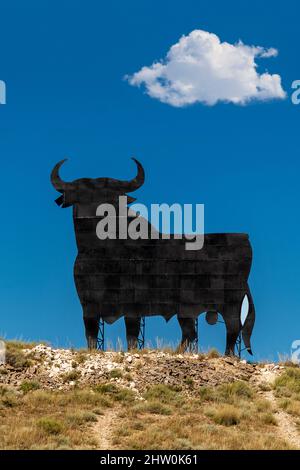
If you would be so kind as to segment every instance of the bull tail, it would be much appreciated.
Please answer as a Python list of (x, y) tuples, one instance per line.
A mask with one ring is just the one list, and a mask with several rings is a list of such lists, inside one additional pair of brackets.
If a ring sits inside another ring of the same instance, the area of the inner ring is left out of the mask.
[(242, 336), (244, 344), (249, 354), (253, 355), (251, 347), (251, 342), (250, 340), (255, 321), (255, 310), (252, 298), (250, 291), (248, 291), (246, 295), (248, 299), (248, 313), (246, 317), (245, 321), (242, 327)]

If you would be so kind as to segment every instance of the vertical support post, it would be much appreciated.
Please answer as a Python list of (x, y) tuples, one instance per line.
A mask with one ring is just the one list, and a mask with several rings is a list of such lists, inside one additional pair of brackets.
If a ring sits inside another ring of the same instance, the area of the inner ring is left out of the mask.
[(141, 317), (140, 325), (140, 329), (138, 339), (138, 349), (140, 350), (144, 349), (145, 345), (145, 317)]
[(236, 344), (237, 354), (239, 358), (240, 359), (241, 359), (242, 347), (242, 336), (241, 332), (240, 332), (237, 339)]
[(198, 316), (195, 320), (195, 326), (196, 336), (194, 340), (190, 345), (189, 350), (189, 352), (198, 354), (196, 353), (198, 353), (199, 336), (198, 331)]
[(105, 331), (104, 327), (105, 323), (102, 317), (100, 317), (99, 324), (99, 329), (97, 341), (97, 349), (103, 351), (105, 350)]

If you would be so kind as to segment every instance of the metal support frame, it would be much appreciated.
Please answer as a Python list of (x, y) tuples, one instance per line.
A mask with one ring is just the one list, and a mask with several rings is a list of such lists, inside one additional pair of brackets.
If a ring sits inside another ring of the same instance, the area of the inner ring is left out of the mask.
[(104, 327), (105, 323), (102, 317), (101, 317), (99, 321), (99, 329), (97, 341), (97, 349), (103, 351), (105, 350), (105, 329)]
[(199, 343), (199, 337), (198, 320), (198, 316), (195, 320), (195, 323), (196, 337), (191, 346), (191, 352), (196, 353), (196, 355), (199, 351), (198, 347)]
[(138, 339), (138, 349), (141, 350), (145, 348), (145, 317), (141, 317), (140, 326), (139, 334)]
[[(97, 349), (103, 351), (105, 350), (105, 323), (103, 319), (104, 318), (100, 318), (99, 323), (99, 331), (97, 341)], [(138, 349), (140, 350), (144, 349), (145, 345), (145, 317), (141, 317), (140, 327), (138, 339)], [(188, 351), (192, 353), (198, 353), (199, 351), (198, 346), (199, 348), (199, 335), (198, 322), (198, 318), (196, 318), (195, 321), (196, 338), (194, 340), (189, 346)], [(241, 359), (243, 349), (242, 346), (242, 335), (240, 331), (236, 342), (237, 356)], [(224, 323), (224, 321), (218, 320), (217, 323)]]
[(198, 318), (195, 319), (195, 324), (196, 336), (193, 342), (190, 343), (187, 349), (188, 352), (192, 353), (196, 353), (197, 354), (199, 352), (198, 347), (199, 342), (198, 325)]
[(235, 345), (237, 350), (237, 354), (239, 358), (240, 360), (241, 358), (241, 354), (243, 349), (242, 348), (242, 337), (241, 332), (240, 332), (236, 341), (236, 345)]

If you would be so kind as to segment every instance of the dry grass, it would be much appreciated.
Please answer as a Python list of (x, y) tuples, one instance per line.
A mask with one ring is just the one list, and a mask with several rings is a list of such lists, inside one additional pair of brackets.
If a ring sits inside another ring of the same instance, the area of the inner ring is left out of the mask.
[(117, 368), (114, 369), (113, 369), (109, 372), (109, 376), (112, 378), (121, 378), (123, 375), (123, 371), (121, 369)]
[(275, 380), (274, 386), (275, 390), (277, 396), (283, 396), (287, 397), (288, 396), (293, 397), (300, 400), (300, 367), (290, 367)]
[[(276, 404), (262, 398), (261, 392), (271, 391), (271, 385), (262, 382), (259, 390), (254, 389), (247, 382), (238, 381), (213, 387), (199, 387), (192, 377), (186, 376), (181, 387), (172, 387), (162, 384), (150, 387), (139, 397), (132, 389), (117, 386), (113, 379), (123, 378), (130, 382), (135, 371), (141, 366), (141, 360), (149, 360), (144, 351), (137, 351), (144, 359), (137, 360), (133, 370), (124, 364), (124, 354), (115, 352), (114, 357), (116, 367), (107, 374), (108, 382), (85, 388), (80, 388), (77, 382), (80, 377), (78, 365), (83, 363), (89, 358), (87, 351), (79, 351), (72, 363), (72, 371), (61, 375), (64, 383), (75, 382), (73, 390), (55, 391), (44, 391), (37, 380), (25, 380), (15, 389), (5, 386), (0, 386), (0, 449), (96, 449), (99, 444), (99, 435), (108, 417), (109, 441), (115, 449), (208, 449), (215, 450), (219, 449), (246, 450), (251, 449), (274, 450), (291, 448), (288, 443), (280, 437), (280, 415), (275, 416)], [(300, 369), (293, 366), (286, 369), (276, 380), (273, 388), (278, 404), (284, 412), (288, 413), (295, 423), (300, 423)], [(30, 345), (19, 342), (8, 342), (7, 347), (8, 361), (11, 366), (20, 370), (35, 362), (34, 358), (24, 354), (23, 348), (30, 349)], [(217, 351), (210, 351), (209, 358), (219, 357)]]
[[(5, 341), (4, 339), (6, 349), (6, 353), (5, 358), (6, 363), (15, 369), (19, 371), (23, 370), (32, 365), (39, 362), (32, 354), (30, 350), (34, 348), (38, 343), (33, 342), (29, 343), (17, 340)], [(24, 350), (30, 351), (26, 353), (25, 354)]]
[[(150, 387), (138, 401), (130, 389), (120, 388), (111, 382), (84, 389), (76, 388), (66, 392), (41, 390), (31, 383), (23, 383), (18, 391), (5, 387), (0, 387), (0, 449), (96, 449), (99, 439), (93, 430), (99, 417), (113, 412), (115, 416), (111, 432), (111, 445), (119, 449), (283, 449), (289, 448), (288, 444), (278, 437), (276, 420), (270, 403), (258, 396), (254, 390), (245, 382), (240, 381), (215, 387), (202, 387), (191, 398), (179, 390), (162, 384)], [(289, 396), (283, 406), (290, 413), (297, 414), (297, 410), (291, 407), (291, 400)], [(293, 377), (288, 375), (289, 379), (279, 383), (285, 388)]]
[(23, 381), (20, 386), (19, 389), (25, 394), (33, 390), (36, 390), (40, 388), (40, 385), (38, 381)]
[(300, 418), (300, 402), (299, 400), (295, 400), (288, 398), (286, 398), (279, 401), (279, 404), (282, 409), (288, 413), (298, 418)]
[(275, 396), (279, 397), (279, 405), (282, 409), (296, 418), (300, 418), (300, 367), (293, 367), (286, 368), (286, 371), (279, 377), (275, 381), (274, 386), (274, 390)]
[(276, 420), (270, 405), (267, 401), (257, 397), (254, 390), (245, 382), (236, 382), (214, 388), (202, 387), (199, 391), (198, 397), (187, 397), (180, 392), (164, 385), (152, 387), (144, 394), (145, 401), (141, 403), (133, 403), (120, 413), (119, 417), (123, 424), (114, 431), (113, 444), (120, 449), (217, 449), (285, 449), (289, 448), (288, 444), (279, 438), (276, 432)]
[(213, 408), (208, 408), (205, 413), (207, 416), (211, 417), (216, 424), (220, 424), (226, 426), (231, 426), (239, 424), (241, 418), (241, 414), (239, 410), (232, 405), (228, 404), (224, 404)]
[(24, 369), (32, 364), (32, 361), (29, 356), (24, 353), (23, 351), (24, 347), (25, 347), (23, 343), (15, 341), (11, 341), (6, 343), (6, 363), (18, 370)]
[(62, 379), (64, 383), (70, 382), (72, 381), (76, 381), (80, 378), (81, 374), (80, 372), (76, 370), (72, 370), (72, 371), (66, 373), (62, 375)]
[(68, 393), (62, 392), (52, 392), (41, 390), (29, 390), (26, 385), (26, 394), (3, 387), (0, 388), (0, 449), (74, 449), (78, 448), (91, 449), (96, 448), (97, 443), (90, 429), (91, 424), (97, 420), (97, 414), (104, 412), (107, 408), (112, 406), (112, 401), (108, 397), (88, 389), (68, 391)]
[(219, 352), (216, 348), (211, 348), (207, 353), (206, 357), (211, 358), (217, 358), (221, 356)]

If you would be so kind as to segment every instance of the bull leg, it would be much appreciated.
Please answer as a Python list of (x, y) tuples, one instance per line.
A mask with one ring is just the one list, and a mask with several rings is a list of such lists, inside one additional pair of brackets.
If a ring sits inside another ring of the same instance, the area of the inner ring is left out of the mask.
[(127, 317), (125, 316), (124, 321), (125, 319), (127, 345), (128, 349), (128, 350), (135, 349), (137, 349), (138, 345), (138, 339), (140, 328), (141, 319), (139, 318), (133, 318)]
[(194, 341), (197, 337), (197, 334), (195, 324), (195, 319), (191, 318), (180, 318), (179, 316), (178, 320), (182, 333), (182, 338), (180, 346), (180, 350), (184, 351), (188, 350)]
[(97, 347), (97, 342), (99, 326), (99, 322), (98, 319), (92, 318), (88, 318), (84, 317), (85, 331), (87, 342), (88, 348), (91, 349), (96, 349)]
[(239, 334), (241, 330), (240, 311), (240, 306), (238, 305), (233, 308), (226, 309), (223, 315), (226, 327), (226, 346), (225, 355), (231, 356), (235, 356), (235, 345)]

